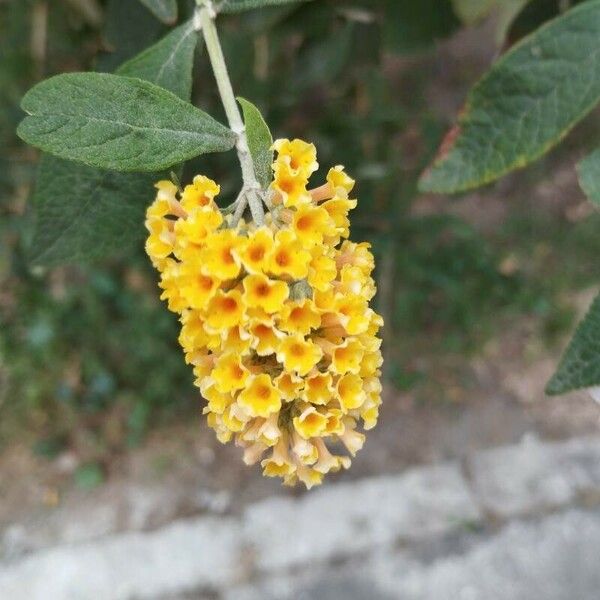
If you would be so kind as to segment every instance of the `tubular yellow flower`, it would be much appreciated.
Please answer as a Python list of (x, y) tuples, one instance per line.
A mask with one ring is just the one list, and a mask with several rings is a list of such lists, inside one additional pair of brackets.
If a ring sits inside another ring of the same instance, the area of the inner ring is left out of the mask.
[(321, 323), (321, 317), (312, 300), (307, 298), (297, 301), (290, 301), (283, 306), (278, 319), (280, 329), (288, 333), (297, 333), (303, 335), (308, 335), (314, 329), (318, 328)]
[[(158, 182), (156, 199), (146, 212), (147, 252), (160, 277), (161, 298), (181, 317), (180, 341), (187, 363), (193, 367), (196, 385), (207, 402), (202, 410), (220, 442), (233, 442), (242, 449), (245, 464), (261, 464), (265, 477), (280, 477), (287, 486), (301, 482), (309, 488), (321, 483), (325, 474), (350, 467), (350, 459), (364, 444), (364, 431), (376, 426), (381, 400), (380, 370), (382, 362), (378, 332), (383, 320), (368, 305), (375, 292), (374, 263), (369, 244), (348, 242), (350, 222), (347, 213), (357, 205), (349, 196), (355, 183), (339, 165), (329, 170), (326, 182), (308, 190), (309, 179), (318, 167), (314, 145), (298, 140), (279, 140), (273, 145), (277, 154), (273, 167), (274, 177), (269, 192), (274, 207), (261, 226), (235, 219), (231, 212), (221, 213), (214, 200), (220, 187), (210, 179), (199, 175), (181, 192), (169, 181)], [(346, 448), (334, 454), (331, 448)]]
[(311, 340), (297, 334), (289, 336), (283, 340), (277, 353), (277, 360), (281, 363), (287, 371), (293, 371), (301, 375), (306, 375), (318, 363), (322, 356), (322, 349)]
[(275, 165), (285, 165), (288, 169), (291, 175), (295, 177), (300, 177), (308, 179), (318, 168), (316, 149), (314, 145), (299, 139), (290, 140), (286, 139), (279, 139), (274, 142), (273, 149), (278, 153)]
[(202, 273), (200, 264), (192, 263), (183, 263), (180, 270), (180, 284), (181, 295), (190, 307), (196, 309), (202, 309), (206, 308), (209, 302), (216, 292), (220, 284), (219, 280), (210, 275)]
[(364, 402), (366, 398), (366, 395), (363, 389), (363, 381), (357, 374), (348, 373), (339, 379), (337, 386), (337, 392), (342, 409), (347, 411), (359, 408)]
[(250, 326), (250, 333), (252, 337), (251, 345), (256, 352), (258, 356), (268, 356), (277, 352), (281, 342), (285, 335), (276, 328), (272, 320), (264, 319), (266, 320), (255, 320)]
[(335, 280), (337, 273), (337, 269), (335, 260), (328, 256), (322, 254), (320, 255), (314, 256), (309, 265), (309, 271), (307, 279), (310, 286), (315, 290), (323, 292), (331, 289), (332, 280)]
[(158, 218), (151, 218), (146, 221), (146, 228), (149, 230), (150, 234), (146, 242), (146, 251), (152, 260), (163, 259), (169, 256), (174, 249), (175, 237), (170, 229), (168, 220)]
[(322, 244), (324, 237), (335, 234), (335, 223), (330, 217), (329, 213), (323, 208), (310, 205), (300, 205), (294, 213), (292, 222), (292, 226), (297, 238), (305, 249), (309, 249), (318, 244)]
[(239, 274), (241, 270), (241, 264), (240, 255), (246, 243), (245, 238), (240, 238), (232, 229), (225, 229), (208, 235), (204, 241), (204, 246), (201, 251), (200, 258), (209, 272), (222, 280), (226, 280), (236, 278)]
[(304, 379), (293, 372), (286, 371), (282, 371), (280, 375), (274, 379), (275, 383), (280, 391), (283, 401), (292, 402), (299, 398), (300, 398), (304, 384)]
[(310, 253), (303, 249), (301, 244), (292, 231), (288, 229), (280, 229), (275, 236), (275, 242), (269, 265), (269, 269), (275, 276), (288, 276), (297, 280), (305, 278), (308, 273), (308, 266), (311, 259)]
[(315, 437), (319, 437), (325, 431), (327, 424), (327, 417), (321, 413), (313, 406), (311, 404), (305, 408), (301, 414), (293, 419), (293, 423), (296, 430), (301, 437), (308, 440)]
[(306, 190), (307, 180), (303, 178), (294, 176), (286, 165), (276, 164), (274, 168), (274, 180), (272, 184), (272, 189), (278, 193), (285, 207), (295, 207), (311, 202), (311, 194)]
[(340, 198), (347, 198), (348, 194), (354, 189), (355, 181), (345, 173), (343, 166), (338, 165), (329, 169), (327, 176), (327, 181), (334, 193), (334, 195)]
[(355, 374), (359, 373), (364, 353), (363, 347), (356, 338), (346, 338), (344, 342), (333, 350), (331, 362), (331, 368), (334, 373), (343, 375), (349, 372)]
[(274, 244), (272, 231), (268, 228), (263, 226), (254, 231), (249, 235), (247, 244), (240, 253), (241, 260), (246, 271), (253, 274), (264, 272), (268, 270), (269, 260)]
[(306, 380), (303, 398), (309, 403), (316, 405), (326, 405), (334, 396), (333, 379), (331, 373), (324, 373), (319, 372), (308, 376)]
[(198, 175), (194, 179), (192, 184), (186, 186), (183, 192), (181, 203), (184, 209), (189, 212), (196, 208), (211, 206), (215, 197), (220, 193), (220, 187), (215, 182), (204, 176)]
[(198, 250), (204, 242), (209, 234), (213, 232), (222, 224), (223, 220), (221, 213), (210, 207), (202, 207), (191, 212), (186, 219), (179, 219), (174, 226), (174, 232), (179, 247), (183, 250), (190, 246), (193, 248), (190, 257), (192, 260), (198, 257)]
[(244, 313), (244, 306), (241, 293), (237, 290), (232, 290), (228, 292), (223, 292), (222, 290), (218, 290), (210, 302), (207, 311), (206, 326), (212, 331), (217, 332), (239, 325), (242, 320)]
[(271, 280), (263, 274), (251, 274), (243, 279), (244, 299), (247, 307), (252, 308), (260, 308), (269, 314), (277, 312), (281, 310), (289, 295), (289, 287), (285, 282), (281, 281)]
[(265, 373), (253, 377), (247, 386), (240, 393), (237, 401), (239, 405), (246, 409), (251, 416), (256, 417), (267, 417), (280, 409), (281, 405), (281, 395), (279, 391), (273, 384), (271, 378)]
[(216, 366), (211, 374), (211, 378), (214, 382), (217, 390), (222, 393), (230, 392), (241, 389), (244, 387), (249, 376), (249, 371), (243, 364), (238, 355), (232, 352), (228, 352), (221, 355), (217, 360)]

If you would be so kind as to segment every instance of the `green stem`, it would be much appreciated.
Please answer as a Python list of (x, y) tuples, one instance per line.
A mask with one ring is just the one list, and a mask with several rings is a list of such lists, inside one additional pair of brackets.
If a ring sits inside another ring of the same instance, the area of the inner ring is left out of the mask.
[(240, 200), (244, 205), (249, 204), (253, 220), (260, 226), (264, 221), (264, 215), (260, 193), (261, 189), (256, 177), (253, 161), (249, 150), (245, 127), (239, 110), (230, 79), (215, 24), (216, 13), (210, 0), (196, 0), (198, 5), (196, 16), (196, 28), (202, 30), (206, 46), (221, 99), (231, 130), (237, 135), (236, 148), (242, 172), (244, 195)]

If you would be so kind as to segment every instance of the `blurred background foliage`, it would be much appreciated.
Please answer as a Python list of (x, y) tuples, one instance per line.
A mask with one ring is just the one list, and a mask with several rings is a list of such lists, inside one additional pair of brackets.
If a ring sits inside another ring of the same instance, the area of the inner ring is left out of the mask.
[[(477, 22), (495, 2), (474, 4), (466, 0), (319, 0), (222, 18), (220, 23), (224, 48), (236, 92), (260, 105), (275, 135), (310, 139), (318, 146), (321, 176), (330, 165), (343, 163), (358, 181), (359, 206), (353, 218), (353, 240), (371, 240), (379, 260), (379, 307), (386, 317), (386, 365), (389, 384), (427, 397), (432, 388), (437, 400), (444, 400), (442, 384), (435, 387), (447, 358), (459, 355), (464, 362), (485, 343), (520, 317), (536, 316), (544, 340), (552, 343), (572, 325), (574, 314), (564, 296), (593, 282), (600, 245), (597, 214), (572, 222), (559, 212), (540, 209), (514, 187), (505, 217), (489, 229), (451, 213), (416, 197), (416, 179), (434, 152), (452, 116), (431, 106), (431, 98), (441, 92), (461, 98), (480, 73), (471, 64), (453, 80), (445, 72), (442, 40), (464, 27), (459, 19)], [(95, 69), (110, 71), (169, 31), (136, 0), (0, 0), (0, 321), (0, 447), (23, 438), (40, 454), (52, 457), (67, 446), (80, 453), (92, 470), (113, 453), (140, 442), (149, 425), (199, 414), (199, 402), (177, 344), (177, 321), (160, 303), (153, 274), (143, 253), (143, 223), (135, 252), (90, 265), (60, 267), (44, 272), (30, 270), (26, 258), (32, 218), (27, 203), (35, 173), (36, 152), (16, 140), (15, 127), (21, 116), (18, 104), (23, 92), (39, 79), (64, 71)], [(532, 0), (509, 25), (500, 19), (487, 51), (489, 57), (559, 12), (562, 2)], [(224, 201), (230, 201), (241, 183), (234, 153), (199, 158), (185, 168), (184, 181), (199, 171), (221, 182)], [(193, 101), (224, 122), (208, 64), (199, 45)], [(544, 179), (549, 165), (543, 162), (525, 175), (526, 184)], [(180, 21), (191, 16), (191, 2), (180, 1)]]

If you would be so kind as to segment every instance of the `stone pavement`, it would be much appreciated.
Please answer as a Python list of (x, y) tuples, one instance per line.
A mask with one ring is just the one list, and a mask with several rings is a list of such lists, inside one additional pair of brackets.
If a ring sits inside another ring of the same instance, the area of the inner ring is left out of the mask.
[(284, 494), (248, 505), (238, 514), (201, 516), (179, 520), (151, 532), (126, 532), (35, 551), (0, 563), (0, 598), (14, 600), (160, 599), (287, 600), (390, 600), (597, 600), (600, 596), (600, 436), (553, 443), (529, 439), (518, 445), (483, 451), (463, 463), (451, 462), (397, 474), (333, 484), (296, 498)]

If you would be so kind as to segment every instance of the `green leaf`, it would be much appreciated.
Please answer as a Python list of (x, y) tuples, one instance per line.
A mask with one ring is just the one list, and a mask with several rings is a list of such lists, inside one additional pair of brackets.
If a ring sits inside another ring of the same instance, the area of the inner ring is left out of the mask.
[[(153, 183), (160, 178), (159, 174), (121, 173), (96, 169), (48, 155), (43, 155), (38, 168), (38, 176), (33, 198), (35, 224), (33, 238), (29, 253), (34, 264), (48, 266), (65, 262), (87, 262), (106, 256), (116, 255), (127, 250), (145, 237), (143, 222), (146, 208), (153, 195)], [(164, 86), (188, 100), (190, 93), (194, 40), (198, 36), (186, 34), (188, 25), (182, 25), (156, 44), (124, 64), (120, 69), (130, 74)], [(176, 81), (177, 72), (183, 83)]]
[(172, 24), (176, 22), (178, 13), (177, 0), (140, 0), (140, 2), (150, 10), (158, 19), (167, 24)]
[(190, 101), (192, 86), (192, 72), (195, 48), (199, 37), (195, 31), (192, 22), (188, 22), (175, 29), (158, 42), (117, 68), (116, 74), (125, 76), (136, 77), (149, 81), (173, 93), (183, 100)]
[(428, 47), (436, 41), (449, 35), (459, 27), (459, 22), (454, 13), (450, 0), (385, 0), (385, 15), (383, 23), (383, 37), (386, 50), (395, 53), (403, 53), (417, 51)]
[(100, 73), (71, 73), (55, 76), (36, 85), (23, 98), (21, 106), (29, 115), (21, 123), (16, 133), (25, 141), (59, 157), (82, 162), (91, 166), (122, 171), (154, 171), (161, 170), (201, 154), (228, 150), (234, 146), (235, 136), (232, 132), (205, 113), (160, 87), (140, 79)]
[(580, 162), (577, 167), (580, 185), (590, 201), (600, 207), (600, 148), (599, 148)]
[(311, 0), (223, 0), (220, 2), (216, 3), (216, 11), (219, 13), (233, 13), (271, 6), (280, 6), (293, 3), (306, 2)]
[(575, 389), (595, 387), (600, 385), (600, 294), (594, 301), (589, 311), (578, 327), (569, 345), (562, 358), (557, 371), (548, 384), (546, 389), (547, 393), (553, 395), (562, 394)]
[(524, 166), (541, 156), (562, 139), (570, 129), (594, 107), (600, 98), (600, 0), (590, 0), (569, 11), (523, 40), (498, 61), (471, 92), (457, 126), (453, 128), (442, 145), (438, 157), (421, 178), (420, 190), (451, 193), (470, 189), (492, 181), (514, 169)]
[(272, 179), (272, 171), (271, 166), (273, 162), (273, 151), (270, 149), (273, 143), (273, 139), (270, 131), (258, 108), (253, 104), (244, 98), (238, 97), (237, 99), (242, 108), (248, 141), (249, 148), (254, 164), (257, 178), (263, 189), (267, 189)]
[(29, 252), (29, 257), (33, 264), (48, 266), (64, 262), (83, 262), (120, 253), (143, 239), (145, 210), (153, 195), (153, 184), (158, 178), (157, 174), (132, 174), (99, 170), (44, 154), (39, 164), (37, 181), (32, 200), (35, 213), (34, 233)]

